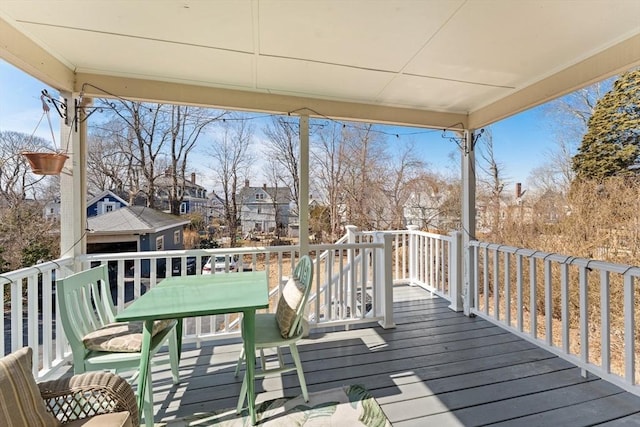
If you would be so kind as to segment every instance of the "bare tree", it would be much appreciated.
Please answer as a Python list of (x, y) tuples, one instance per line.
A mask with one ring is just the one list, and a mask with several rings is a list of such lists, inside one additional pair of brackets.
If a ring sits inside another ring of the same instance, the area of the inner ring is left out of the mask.
[(49, 147), (49, 143), (44, 139), (37, 137), (31, 137), (26, 134), (10, 131), (0, 131), (0, 198), (10, 207), (16, 205), (28, 198), (33, 199), (38, 199), (41, 193), (46, 186), (46, 177), (33, 174), (26, 160), (20, 153), (23, 151), (37, 151), (40, 149)]
[(555, 193), (566, 194), (571, 183), (575, 179), (575, 174), (572, 168), (572, 160), (583, 137), (586, 132), (589, 119), (592, 115), (597, 102), (611, 86), (613, 78), (578, 90), (548, 103), (542, 111), (546, 118), (545, 122), (551, 126), (555, 136), (555, 147), (545, 151), (546, 162), (532, 171), (528, 179), (529, 186), (542, 194), (550, 191)]
[(170, 107), (165, 105), (118, 100), (113, 103), (104, 100), (100, 100), (106, 111), (112, 113), (111, 119), (115, 120), (110, 127), (112, 140), (122, 142), (122, 151), (131, 156), (127, 172), (130, 189), (130, 203), (139, 194), (143, 194), (146, 198), (147, 207), (155, 208), (155, 197), (156, 191), (155, 180), (165, 170), (158, 167), (166, 153), (164, 152), (165, 146), (171, 135), (171, 125), (169, 117)]
[(254, 161), (250, 151), (253, 135), (253, 130), (247, 121), (240, 119), (229, 118), (219, 125), (220, 132), (216, 134), (208, 151), (212, 160), (211, 169), (217, 177), (222, 185), (224, 208), (224, 215), (231, 247), (236, 246), (236, 239), (240, 218), (240, 202), (237, 198), (240, 183), (246, 178), (250, 167)]
[(319, 130), (312, 142), (311, 158), (313, 174), (318, 186), (315, 196), (327, 206), (330, 227), (329, 232), (329, 239), (334, 242), (338, 237), (341, 231), (342, 219), (344, 211), (344, 195), (341, 188), (345, 178), (345, 165), (346, 159), (345, 146), (342, 142), (343, 136), (343, 127), (336, 123), (332, 123)]
[(279, 181), (283, 187), (289, 188), (294, 205), (293, 214), (299, 215), (299, 153), (300, 149), (299, 144), (299, 124), (286, 117), (277, 116), (272, 118), (271, 123), (263, 130), (267, 138), (264, 142), (264, 153), (270, 161), (268, 166), (269, 170), (269, 175), (274, 182)]
[(351, 223), (367, 230), (371, 230), (375, 228), (377, 220), (382, 213), (376, 203), (384, 196), (382, 184), (385, 177), (382, 159), (384, 159), (384, 141), (371, 124), (360, 125), (343, 127), (343, 138), (342, 142), (345, 146), (344, 169), (344, 180), (340, 190), (344, 193), (344, 200), (346, 207), (346, 220)]
[[(112, 190), (123, 196), (131, 188), (139, 188), (138, 170), (133, 163), (133, 158), (128, 151), (125, 139), (119, 132), (120, 126), (112, 121), (96, 126), (92, 126), (89, 138), (87, 160), (88, 172), (87, 176), (89, 193), (94, 195), (104, 190)], [(110, 129), (114, 124), (117, 129)]]
[[(479, 179), (479, 184), (483, 187), (487, 204), (487, 216), (491, 218), (490, 227), (493, 232), (497, 232), (500, 222), (502, 209), (501, 208), (503, 191), (507, 182), (504, 176), (503, 165), (497, 160), (494, 148), (492, 133), (490, 128), (486, 128), (480, 139), (476, 149), (479, 153), (479, 160), (478, 165), (482, 173)], [(483, 198), (482, 194), (479, 198)]]
[(169, 190), (169, 204), (172, 215), (180, 215), (180, 205), (184, 199), (186, 176), (189, 155), (194, 148), (199, 137), (205, 128), (225, 115), (225, 112), (214, 112), (215, 110), (175, 105), (170, 106), (170, 117), (171, 121), (170, 134), (170, 153), (169, 160), (172, 173), (171, 187)]
[(404, 208), (409, 197), (416, 189), (416, 179), (425, 172), (425, 163), (417, 158), (415, 154), (415, 148), (413, 143), (407, 143), (406, 145), (396, 148), (399, 150), (396, 156), (391, 159), (386, 176), (386, 187), (385, 191), (392, 216), (388, 224), (391, 229), (399, 229), (404, 228)]
[(56, 177), (42, 176), (33, 174), (26, 160), (20, 153), (24, 151), (36, 151), (43, 148), (50, 148), (50, 144), (44, 139), (17, 132), (0, 131), (0, 271), (8, 271), (31, 265), (34, 255), (46, 259), (53, 259), (59, 252), (59, 240), (50, 232), (55, 224), (44, 219), (43, 210), (45, 202), (51, 200), (50, 190), (55, 188), (58, 181)]

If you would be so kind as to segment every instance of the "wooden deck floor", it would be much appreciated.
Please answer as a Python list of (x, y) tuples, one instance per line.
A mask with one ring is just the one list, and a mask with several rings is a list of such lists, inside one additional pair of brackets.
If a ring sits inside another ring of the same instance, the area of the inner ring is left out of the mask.
[[(468, 318), (447, 308), (448, 303), (414, 287), (396, 287), (394, 310), (397, 328), (389, 330), (374, 326), (332, 332), (314, 333), (299, 346), (309, 390), (313, 392), (349, 384), (363, 384), (370, 390), (394, 426), (526, 425), (573, 426), (602, 425), (618, 426), (640, 425), (640, 398), (594, 376), (581, 377), (580, 370), (569, 363), (479, 318)], [(233, 374), (240, 345), (238, 341), (223, 345), (204, 344), (200, 349), (186, 344), (181, 363), (181, 384), (172, 386), (167, 366), (154, 367), (155, 421), (167, 420), (197, 412), (206, 412), (235, 406), (241, 383)], [(294, 373), (265, 379), (256, 383), (259, 401), (282, 396), (294, 396), (301, 393)]]

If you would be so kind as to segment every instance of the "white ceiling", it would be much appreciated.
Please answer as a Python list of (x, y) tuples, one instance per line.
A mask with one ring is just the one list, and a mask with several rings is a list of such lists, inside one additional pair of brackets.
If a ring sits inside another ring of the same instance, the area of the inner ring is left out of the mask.
[[(466, 126), (484, 125), (640, 63), (640, 0), (208, 0), (134, 0), (86, 1), (4, 0), (0, 1), (0, 56), (58, 89), (79, 92), (81, 84), (87, 82), (121, 96), (283, 112), (309, 107), (312, 114), (440, 127), (459, 118)], [(100, 91), (85, 86), (85, 92), (100, 95)]]

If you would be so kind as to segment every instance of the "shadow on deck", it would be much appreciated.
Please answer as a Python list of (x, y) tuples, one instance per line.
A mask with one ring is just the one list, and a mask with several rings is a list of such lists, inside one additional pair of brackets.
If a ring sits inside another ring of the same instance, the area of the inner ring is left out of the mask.
[[(315, 332), (299, 346), (309, 390), (315, 392), (349, 384), (362, 384), (370, 390), (394, 426), (549, 425), (557, 426), (618, 425), (640, 425), (640, 398), (592, 375), (583, 379), (579, 368), (482, 319), (466, 317), (448, 310), (448, 301), (430, 297), (428, 293), (416, 287), (400, 286), (394, 290), (397, 329), (385, 330), (376, 325), (355, 327), (350, 330)], [(180, 368), (181, 383), (175, 386), (171, 384), (168, 366), (162, 365), (154, 369), (155, 421), (167, 420), (195, 413), (235, 407), (242, 378), (234, 378), (235, 362), (241, 347), (238, 340), (222, 345), (205, 344), (200, 348), (186, 344)], [(294, 396), (300, 393), (295, 373), (265, 379), (256, 383), (257, 401), (284, 396)]]

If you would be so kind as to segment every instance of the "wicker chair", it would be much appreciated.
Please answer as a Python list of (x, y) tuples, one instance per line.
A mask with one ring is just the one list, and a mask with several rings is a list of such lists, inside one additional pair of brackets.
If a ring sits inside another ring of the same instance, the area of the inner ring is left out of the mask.
[(90, 418), (95, 418), (94, 423), (100, 419), (104, 425), (113, 425), (110, 419), (118, 414), (127, 411), (130, 425), (134, 427), (139, 426), (139, 419), (135, 393), (128, 382), (119, 376), (106, 371), (80, 374), (67, 378), (39, 383), (38, 388), (48, 410), (64, 425), (82, 425)]
[(0, 359), (0, 425), (50, 426), (55, 427), (60, 425), (74, 427), (89, 425), (93, 427), (104, 426), (139, 427), (139, 416), (135, 394), (127, 381), (115, 374), (107, 371), (85, 373), (37, 384), (32, 373), (33, 352), (31, 348), (25, 347)]

